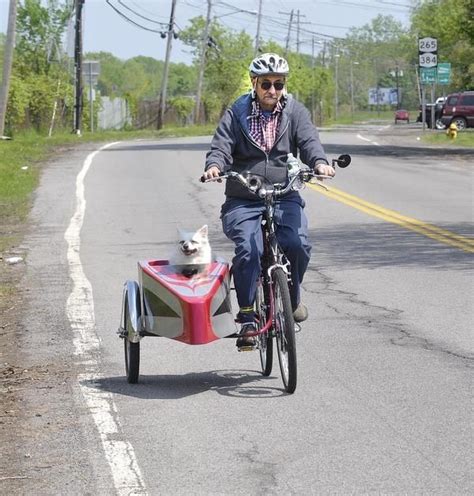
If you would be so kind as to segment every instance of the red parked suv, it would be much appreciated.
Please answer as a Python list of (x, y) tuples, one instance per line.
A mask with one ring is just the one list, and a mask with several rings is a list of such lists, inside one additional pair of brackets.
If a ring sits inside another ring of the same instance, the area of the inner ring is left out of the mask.
[(452, 123), (455, 123), (459, 131), (468, 127), (474, 127), (474, 91), (466, 91), (464, 92), (456, 93), (448, 95), (442, 113), (441, 120), (444, 125), (448, 126)]

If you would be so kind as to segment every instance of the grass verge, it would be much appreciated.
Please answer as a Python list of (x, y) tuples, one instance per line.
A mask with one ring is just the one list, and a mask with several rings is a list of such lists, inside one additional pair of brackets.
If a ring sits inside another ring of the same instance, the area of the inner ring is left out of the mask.
[(456, 139), (452, 139), (448, 137), (445, 130), (436, 131), (425, 133), (422, 138), (422, 141), (429, 144), (443, 145), (449, 147), (458, 147), (456, 146), (469, 147), (474, 148), (474, 129), (466, 129), (457, 133)]

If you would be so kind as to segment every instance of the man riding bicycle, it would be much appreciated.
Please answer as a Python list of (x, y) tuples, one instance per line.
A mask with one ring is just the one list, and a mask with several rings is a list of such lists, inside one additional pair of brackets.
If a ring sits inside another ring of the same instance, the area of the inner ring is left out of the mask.
[[(286, 92), (286, 79), (289, 73), (288, 62), (275, 53), (265, 53), (255, 58), (248, 67), (253, 89), (251, 93), (239, 97), (221, 119), (211, 143), (211, 148), (206, 157), (204, 179), (211, 179), (230, 169), (237, 172), (247, 171), (264, 176), (272, 183), (285, 183), (288, 179), (288, 154), (292, 153), (296, 158), (298, 151), (301, 161), (322, 175), (333, 176), (336, 171), (328, 164), (316, 127), (312, 124), (309, 111), (299, 102)], [(233, 259), (233, 274), (239, 308), (238, 319), (241, 324), (237, 347), (256, 346), (255, 337), (251, 335), (256, 329), (254, 307), (257, 280), (260, 273), (260, 259), (263, 249), (261, 222), (264, 206), (263, 200), (254, 195), (236, 181), (227, 181), (225, 190), (226, 198), (221, 210), (223, 230), (226, 236), (235, 243), (235, 255)], [(300, 286), (310, 259), (311, 246), (308, 241), (307, 219), (304, 210), (305, 203), (298, 191), (291, 191), (278, 199), (275, 209), (276, 234), (280, 246), (291, 264), (291, 276), (290, 293), (295, 322), (302, 322), (308, 318), (307, 309), (300, 299)]]

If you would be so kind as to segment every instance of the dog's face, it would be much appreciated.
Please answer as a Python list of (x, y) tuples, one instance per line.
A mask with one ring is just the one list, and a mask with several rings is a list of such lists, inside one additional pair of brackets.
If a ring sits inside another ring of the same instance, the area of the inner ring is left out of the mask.
[(193, 256), (197, 256), (201, 254), (202, 250), (207, 250), (209, 246), (208, 237), (208, 226), (204, 225), (198, 230), (194, 232), (186, 232), (179, 229), (179, 248), (182, 253), (186, 256), (192, 257)]

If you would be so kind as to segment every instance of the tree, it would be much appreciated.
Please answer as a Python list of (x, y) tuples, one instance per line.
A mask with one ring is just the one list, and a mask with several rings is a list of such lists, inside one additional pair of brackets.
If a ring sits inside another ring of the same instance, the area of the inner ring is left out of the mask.
[[(206, 107), (206, 114), (208, 118), (213, 119), (217, 118), (239, 94), (249, 90), (248, 68), (249, 62), (253, 57), (253, 38), (243, 32), (237, 33), (225, 28), (215, 20), (211, 22), (209, 39), (206, 48), (206, 65), (204, 75), (204, 82), (203, 101)], [(191, 19), (189, 28), (182, 31), (180, 36), (182, 41), (192, 48), (196, 70), (200, 62), (200, 45), (203, 35), (205, 20), (201, 17)]]
[(340, 103), (348, 108), (350, 104), (351, 92), (351, 70), (353, 75), (352, 79), (357, 107), (362, 108), (368, 107), (367, 97), (369, 88), (380, 87), (398, 87), (405, 106), (417, 106), (416, 73), (414, 68), (413, 51), (416, 47), (416, 42), (411, 34), (397, 21), (391, 16), (379, 15), (369, 23), (359, 28), (351, 29), (347, 37), (330, 46), (330, 52), (333, 57), (338, 54), (338, 78)]
[[(104, 96), (125, 98), (129, 104), (132, 115), (136, 117), (141, 101), (157, 99), (160, 92), (164, 63), (150, 57), (138, 56), (124, 61), (107, 52), (86, 53), (86, 58), (99, 61), (101, 69), (97, 85), (100, 94)], [(189, 97), (195, 87), (195, 71), (193, 67), (180, 63), (170, 63), (169, 69), (168, 86), (169, 104), (174, 108), (178, 105), (179, 111), (177, 112), (181, 119), (185, 108), (189, 105), (189, 101), (183, 101), (179, 99), (174, 102), (174, 97)]]
[(16, 27), (17, 38), (10, 90), (13, 97), (9, 101), (7, 109), (7, 123), (11, 132), (17, 127), (33, 125), (38, 129), (50, 125), (55, 101), (61, 101), (64, 110), (68, 105), (71, 91), (66, 61), (60, 49), (61, 43), (61, 38), (71, 11), (65, 6), (55, 6), (48, 8), (42, 6), (40, 0), (26, 0), (18, 5), (18, 13)]
[[(473, 4), (471, 0), (433, 0), (429, 3), (421, 3), (414, 11), (411, 18), (411, 31), (414, 37), (423, 37), (430, 36), (438, 39), (438, 62), (450, 62), (452, 67), (452, 82), (450, 89), (455, 90), (472, 89), (474, 85), (474, 17)], [(417, 45), (413, 51), (413, 58), (417, 57)]]
[(98, 78), (97, 87), (101, 95), (112, 97), (120, 95), (122, 93), (123, 79), (123, 68), (124, 62), (109, 52), (89, 52), (85, 54), (84, 59), (98, 61), (100, 64), (100, 73)]
[(67, 6), (51, 8), (42, 7), (40, 0), (24, 0), (24, 4), (19, 6), (17, 24), (18, 43), (16, 48), (18, 55), (18, 68), (23, 72), (33, 72), (37, 74), (47, 74), (51, 68), (55, 64), (62, 58), (61, 48), (61, 38), (71, 14), (70, 10)]
[(191, 116), (194, 106), (194, 102), (192, 98), (182, 96), (178, 96), (170, 99), (170, 105), (176, 112), (182, 124), (184, 125), (187, 123), (187, 119)]
[(7, 33), (7, 37), (5, 41), (3, 57), (2, 83), (0, 89), (0, 137), (4, 135), (5, 121), (9, 91), (14, 47), (15, 41), (15, 31), (17, 12), (17, 4), (16, 0), (10, 0), (9, 15)]

